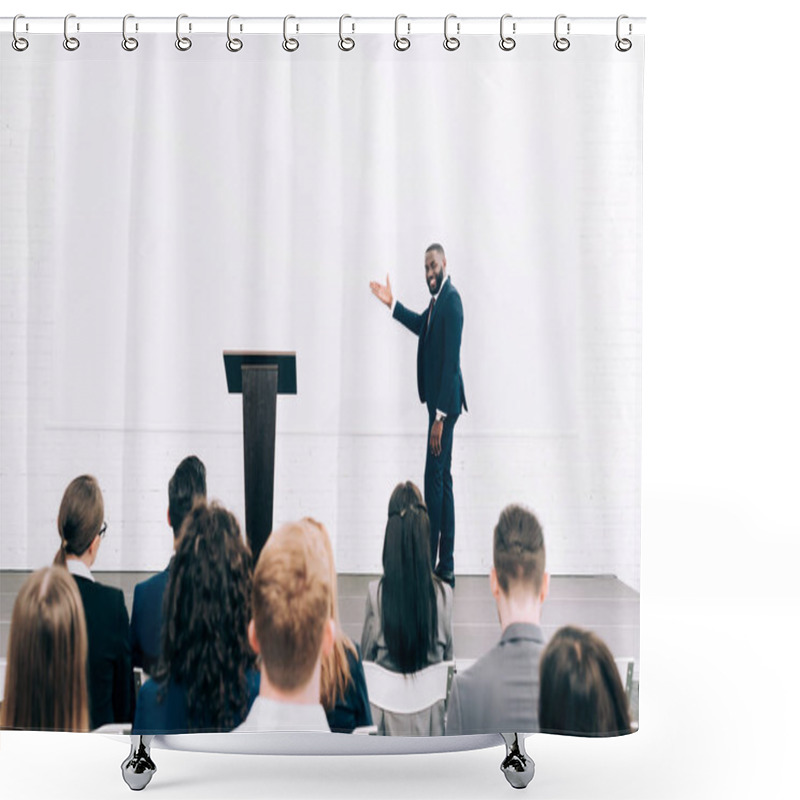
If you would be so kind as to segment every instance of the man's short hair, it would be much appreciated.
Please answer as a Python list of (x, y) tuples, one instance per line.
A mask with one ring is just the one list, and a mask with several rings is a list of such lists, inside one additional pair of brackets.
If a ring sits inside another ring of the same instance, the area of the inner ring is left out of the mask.
[(520, 505), (510, 505), (502, 511), (494, 531), (493, 556), (498, 583), (502, 591), (507, 595), (512, 585), (527, 584), (537, 593), (541, 590), (545, 564), (545, 551), (543, 534), (541, 526), (532, 512)]
[(271, 684), (283, 691), (297, 690), (307, 684), (319, 659), (325, 625), (331, 617), (332, 598), (331, 567), (324, 544), (308, 519), (281, 526), (271, 534), (259, 557), (253, 580), (253, 617), (263, 665)]
[(431, 251), (435, 251), (439, 253), (444, 257), (445, 253), (443, 246), (439, 243), (431, 243), (427, 248), (425, 252), (426, 254)]
[(206, 470), (204, 464), (198, 457), (191, 455), (181, 461), (169, 482), (168, 490), (170, 523), (176, 538), (181, 528), (181, 525), (191, 509), (197, 497), (205, 498), (207, 493), (206, 482)]

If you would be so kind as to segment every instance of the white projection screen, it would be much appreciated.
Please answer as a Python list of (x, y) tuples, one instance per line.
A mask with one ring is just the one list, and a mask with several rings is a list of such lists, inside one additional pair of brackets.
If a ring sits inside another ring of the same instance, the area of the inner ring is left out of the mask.
[(612, 574), (639, 590), (641, 316), (641, 47), (621, 58), (605, 36), (589, 36), (564, 59), (548, 41), (504, 54), (493, 36), (465, 37), (457, 54), (445, 52), (439, 35), (417, 35), (409, 52), (397, 53), (386, 36), (360, 35), (353, 53), (341, 53), (333, 36), (308, 36), (296, 54), (285, 53), (271, 36), (255, 37), (233, 59), (220, 34), (197, 37), (190, 52), (177, 52), (172, 34), (151, 34), (132, 60), (115, 35), (92, 34), (75, 54), (64, 51), (58, 36), (46, 37), (20, 59), (8, 46), (2, 51), (2, 436), (0, 516), (3, 569), (31, 569), (50, 562), (58, 543), (55, 521), (61, 492), (72, 477), (86, 471), (99, 477), (110, 530), (97, 569), (162, 570), (173, 544), (166, 524), (167, 482), (180, 459), (193, 452), (206, 462), (210, 492), (244, 520), (241, 396), (227, 394), (222, 354), (227, 349), (297, 351), (298, 395), (278, 398), (275, 522), (310, 515), (326, 523), (334, 539), (339, 572), (379, 572), (387, 502), (394, 484), (409, 478), (422, 486), (427, 415), (416, 394), (416, 341), (369, 292), (369, 281), (390, 278), (396, 298), (419, 312), (429, 303), (423, 268), (425, 247), (440, 241), (465, 308), (461, 363), (469, 409), (456, 425), (453, 455), (457, 572), (486, 573), (491, 565), (491, 530), (507, 502), (526, 503), (543, 521), (551, 573)]

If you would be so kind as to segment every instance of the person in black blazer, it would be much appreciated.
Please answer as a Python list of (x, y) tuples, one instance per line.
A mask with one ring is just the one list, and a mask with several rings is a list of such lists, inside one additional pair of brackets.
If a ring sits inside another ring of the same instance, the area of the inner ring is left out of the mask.
[(385, 285), (373, 281), (369, 284), (373, 294), (393, 310), (391, 315), (418, 337), (417, 366), (417, 382), (420, 401), (428, 407), (428, 425), (424, 493), (431, 524), (431, 553), (436, 575), (454, 587), (454, 545), (455, 529), (453, 487), (451, 468), (453, 436), (454, 427), (462, 410), (468, 410), (460, 364), (460, 350), (464, 317), (461, 297), (446, 274), (447, 262), (442, 244), (433, 243), (425, 251), (425, 277), (432, 298), (427, 311), (415, 313), (393, 298), (388, 274)]
[[(137, 584), (134, 590), (130, 629), (133, 666), (142, 668), (145, 673), (153, 674), (160, 658), (163, 617), (163, 600), (171, 566), (174, 560), (174, 555), (165, 569), (148, 579)], [(173, 532), (173, 552), (183, 522), (197, 498), (205, 498), (207, 493), (205, 465), (197, 456), (192, 455), (183, 459), (176, 469), (168, 484), (168, 503), (167, 520)]]
[(72, 481), (64, 492), (58, 516), (58, 527), (61, 543), (53, 563), (65, 566), (73, 576), (82, 600), (88, 637), (88, 679), (90, 727), (94, 729), (111, 722), (130, 722), (133, 717), (134, 688), (130, 646), (128, 615), (122, 590), (96, 582), (91, 572), (106, 530), (102, 493), (95, 478), (88, 475), (82, 475)]

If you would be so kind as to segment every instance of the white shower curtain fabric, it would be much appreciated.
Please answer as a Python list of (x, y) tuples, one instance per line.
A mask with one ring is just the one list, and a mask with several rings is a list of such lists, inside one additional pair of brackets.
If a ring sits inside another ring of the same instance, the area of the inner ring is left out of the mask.
[(642, 46), (616, 51), (612, 35), (574, 36), (569, 51), (557, 52), (548, 36), (520, 37), (514, 51), (503, 52), (494, 36), (464, 36), (458, 51), (446, 52), (440, 35), (414, 35), (411, 49), (398, 53), (390, 35), (361, 34), (353, 51), (340, 51), (336, 34), (304, 36), (296, 53), (285, 52), (279, 35), (249, 36), (238, 54), (227, 51), (224, 34), (197, 35), (189, 51), (177, 51), (174, 34), (141, 34), (137, 51), (123, 51), (118, 34), (85, 34), (77, 51), (67, 53), (59, 36), (37, 36), (24, 54), (2, 46), (2, 344), (0, 348), (0, 557), (3, 569), (32, 569), (50, 562), (58, 542), (55, 519), (63, 488), (77, 474), (94, 473), (103, 488), (110, 530), (97, 569), (152, 570), (164, 568), (172, 545), (165, 531), (166, 485), (180, 458), (195, 452), (208, 466), (209, 492), (244, 519), (241, 397), (226, 393), (223, 349), (296, 351), (298, 394), (278, 399), (275, 521), (311, 515), (329, 526), (340, 572), (379, 572), (388, 497), (399, 480), (423, 483), (427, 414), (416, 393), (416, 342), (369, 292), (369, 281), (390, 278), (396, 298), (417, 311), (427, 308), (424, 249), (440, 241), (465, 310), (461, 362), (469, 409), (458, 422), (453, 451), (457, 573), (487, 573), (491, 565), (491, 532), (501, 509), (511, 501), (531, 506), (544, 525), (550, 573), (614, 574), (639, 590)]

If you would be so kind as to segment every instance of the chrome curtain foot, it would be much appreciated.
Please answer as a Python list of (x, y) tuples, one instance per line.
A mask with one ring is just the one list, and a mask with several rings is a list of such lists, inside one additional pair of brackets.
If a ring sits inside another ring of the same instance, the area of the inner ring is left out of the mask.
[(507, 754), (500, 767), (510, 785), (515, 789), (524, 789), (534, 777), (535, 765), (532, 759), (526, 752), (524, 746), (524, 737), (518, 734), (502, 734), (505, 741)]
[(153, 736), (131, 735), (131, 752), (121, 765), (122, 775), (126, 783), (132, 790), (137, 791), (144, 789), (149, 783), (156, 771), (156, 766), (150, 756), (150, 746)]

